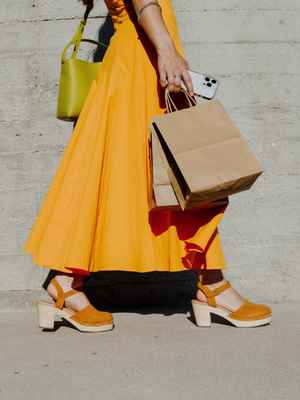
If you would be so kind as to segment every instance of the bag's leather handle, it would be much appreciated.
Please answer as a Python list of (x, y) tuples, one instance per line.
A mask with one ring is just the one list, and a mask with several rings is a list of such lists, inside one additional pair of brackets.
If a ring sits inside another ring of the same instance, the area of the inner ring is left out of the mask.
[(82, 38), (87, 21), (88, 16), (93, 7), (91, 7), (87, 6), (83, 18), (81, 19), (78, 27), (76, 31), (70, 42), (66, 45), (62, 53), (61, 57), (61, 61), (63, 64), (66, 60), (66, 54), (70, 46), (74, 46), (72, 53), (71, 58), (76, 59), (77, 55), (80, 45), (81, 42), (87, 42), (100, 46), (107, 48), (107, 47), (108, 46), (101, 42), (90, 39), (82, 39)]
[(93, 6), (91, 5), (87, 5), (84, 15), (83, 19), (84, 19), (86, 22), (90, 13), (93, 8)]
[[(166, 108), (168, 113), (173, 112), (171, 111), (178, 111), (178, 108), (175, 103), (171, 96), (170, 92), (168, 88), (166, 88), (165, 91), (165, 98)], [(184, 93), (190, 107), (195, 106), (197, 103), (196, 99), (191, 95), (183, 88), (180, 88), (180, 91)]]

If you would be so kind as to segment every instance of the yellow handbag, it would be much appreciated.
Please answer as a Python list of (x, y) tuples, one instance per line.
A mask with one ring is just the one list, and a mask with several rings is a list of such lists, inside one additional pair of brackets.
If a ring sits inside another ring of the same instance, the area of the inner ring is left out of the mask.
[[(78, 27), (73, 37), (63, 50), (61, 58), (61, 66), (58, 98), (56, 115), (58, 119), (69, 121), (73, 121), (77, 119), (79, 115), (91, 85), (97, 74), (98, 73), (101, 62), (91, 62), (79, 59), (77, 57), (78, 50), (81, 42), (87, 42), (101, 46), (108, 47), (104, 44), (90, 39), (82, 39), (82, 37), (89, 13), (91, 9), (87, 7), (85, 14)], [(70, 46), (74, 46), (72, 53), (70, 58), (66, 58), (66, 54)]]

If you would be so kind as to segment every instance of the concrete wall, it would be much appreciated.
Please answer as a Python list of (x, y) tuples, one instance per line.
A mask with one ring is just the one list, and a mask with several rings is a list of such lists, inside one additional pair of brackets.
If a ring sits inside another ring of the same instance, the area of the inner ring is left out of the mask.
[[(266, 171), (251, 191), (233, 197), (222, 227), (223, 241), (229, 265), (228, 276), (247, 295), (267, 301), (299, 301), (300, 257), (300, 182), (299, 178), (300, 140), (299, 132), (300, 94), (300, 2), (296, 0), (173, 0), (187, 57), (193, 69), (213, 74), (221, 80), (221, 86), (218, 95), (255, 151)], [(82, 7), (74, 0), (2, 0), (0, 4), (0, 27), (1, 33), (0, 56), (0, 190), (0, 298), (8, 290), (23, 294), (30, 289), (39, 289), (45, 270), (32, 265), (30, 257), (22, 253), (20, 248), (32, 224), (43, 194), (51, 180), (65, 144), (71, 134), (71, 125), (55, 119), (59, 58), (63, 46), (73, 32), (82, 13)], [(88, 26), (88, 37), (96, 37), (107, 11), (101, 1), (96, 1), (96, 9)]]

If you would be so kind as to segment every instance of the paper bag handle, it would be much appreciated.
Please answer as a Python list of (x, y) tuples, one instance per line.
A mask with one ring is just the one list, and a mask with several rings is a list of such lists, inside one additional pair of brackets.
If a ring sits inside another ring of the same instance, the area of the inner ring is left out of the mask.
[[(178, 108), (175, 103), (171, 96), (170, 92), (168, 88), (166, 88), (165, 91), (165, 98), (166, 108), (168, 113), (172, 112), (174, 110), (178, 112)], [(190, 95), (185, 89), (181, 88), (180, 87), (180, 91), (181, 91), (184, 93), (190, 107), (194, 106), (198, 103), (197, 102), (194, 96)]]

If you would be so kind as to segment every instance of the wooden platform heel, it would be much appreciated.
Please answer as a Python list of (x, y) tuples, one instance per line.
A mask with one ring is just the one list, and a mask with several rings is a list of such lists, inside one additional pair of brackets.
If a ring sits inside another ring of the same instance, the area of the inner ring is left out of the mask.
[(264, 304), (256, 304), (244, 299), (244, 303), (236, 310), (231, 310), (227, 307), (217, 303), (216, 298), (219, 294), (231, 287), (230, 283), (227, 280), (223, 285), (212, 290), (207, 285), (203, 285), (199, 280), (197, 286), (205, 295), (207, 299), (207, 303), (194, 299), (192, 301), (192, 306), (195, 319), (196, 325), (200, 327), (211, 327), (211, 316), (214, 314), (223, 318), (236, 327), (255, 327), (265, 325), (270, 323), (272, 318), (272, 312), (271, 308)]

